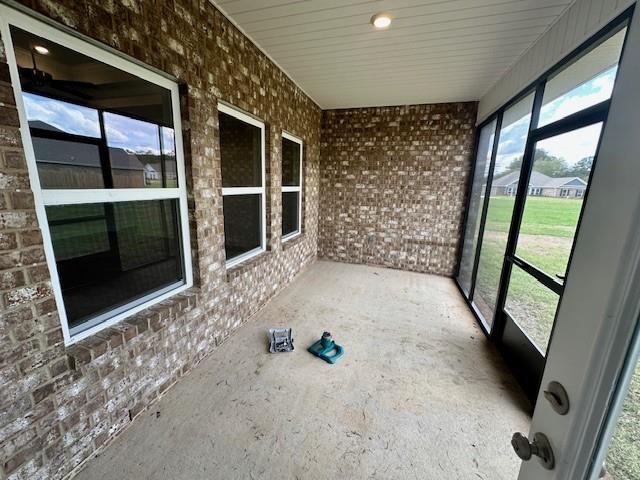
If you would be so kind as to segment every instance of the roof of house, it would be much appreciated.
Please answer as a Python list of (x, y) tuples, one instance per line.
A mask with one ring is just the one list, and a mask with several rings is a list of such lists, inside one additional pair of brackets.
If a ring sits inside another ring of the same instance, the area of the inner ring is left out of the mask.
[[(101, 167), (98, 148), (95, 144), (79, 142), (50, 140), (41, 137), (33, 136), (33, 144), (37, 162), (39, 162), (89, 167)], [(118, 147), (109, 147), (109, 156), (112, 169), (141, 171), (145, 168), (136, 155)], [(60, 132), (61, 130), (44, 122), (38, 120), (29, 122), (30, 127), (43, 129)]]
[[(574, 183), (573, 187), (586, 187), (587, 183), (582, 179), (578, 177), (550, 177), (539, 172), (533, 171), (530, 178), (529, 186), (533, 187), (554, 188), (562, 187), (572, 182)], [(492, 187), (506, 187), (515, 185), (519, 182), (520, 171), (511, 172), (501, 177), (495, 178), (492, 183)]]
[(587, 183), (582, 179), (578, 177), (559, 177), (555, 178), (550, 178), (549, 182), (543, 186), (548, 187), (562, 187), (572, 182), (576, 183), (571, 186), (580, 187), (586, 187)]

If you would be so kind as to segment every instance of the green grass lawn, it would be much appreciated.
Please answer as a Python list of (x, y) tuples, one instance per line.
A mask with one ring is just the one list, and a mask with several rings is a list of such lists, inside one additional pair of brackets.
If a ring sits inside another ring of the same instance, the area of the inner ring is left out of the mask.
[[(521, 233), (536, 235), (546, 235), (558, 237), (572, 238), (574, 229), (581, 209), (582, 200), (541, 197), (528, 197), (525, 207)], [(486, 229), (498, 232), (508, 232), (510, 226), (511, 218), (515, 197), (498, 196), (490, 198), (490, 206), (487, 216)]]
[[(572, 243), (573, 235), (582, 204), (580, 200), (539, 197), (529, 197), (526, 204), (517, 251), (517, 255), (551, 275), (564, 275)], [(547, 344), (558, 300), (557, 295), (514, 266), (507, 302), (507, 309), (543, 351)], [(492, 197), (489, 202), (489, 207), (478, 273), (476, 292), (492, 310), (494, 306), (514, 201), (514, 197)]]
[[(575, 229), (583, 200), (540, 197), (528, 197), (523, 218), (516, 254), (551, 275), (559, 274), (564, 275), (573, 241)], [(514, 265), (506, 306), (508, 311), (539, 347), (544, 351), (548, 342), (559, 297)], [(489, 207), (477, 278), (475, 298), (479, 308), (491, 311), (494, 307), (514, 201), (514, 197), (491, 197)], [(607, 458), (607, 468), (616, 480), (640, 479), (640, 368), (635, 376)]]

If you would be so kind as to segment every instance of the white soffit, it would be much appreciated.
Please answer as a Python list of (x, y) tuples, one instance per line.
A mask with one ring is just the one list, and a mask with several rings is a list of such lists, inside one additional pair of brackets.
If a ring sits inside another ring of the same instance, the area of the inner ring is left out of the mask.
[[(212, 0), (214, 4), (293, 79), (298, 85), (324, 109), (478, 100), (557, 19), (574, 1), (567, 0)], [(380, 12), (388, 12), (394, 17), (391, 26), (385, 30), (376, 30), (370, 23), (371, 16)]]

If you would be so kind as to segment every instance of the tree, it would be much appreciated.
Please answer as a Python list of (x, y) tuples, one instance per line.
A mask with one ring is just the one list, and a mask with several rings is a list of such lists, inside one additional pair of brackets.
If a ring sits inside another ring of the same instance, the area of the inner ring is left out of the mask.
[(585, 157), (580, 160), (567, 172), (569, 176), (575, 176), (587, 181), (590, 174), (594, 159), (593, 155), (588, 157)]
[[(541, 148), (537, 148), (534, 157), (533, 170), (551, 177), (560, 177), (569, 175), (569, 168), (565, 159), (551, 155), (545, 150)], [(520, 156), (513, 159), (506, 169), (509, 172), (518, 171), (521, 169), (523, 157)]]
[(520, 171), (521, 169), (523, 159), (522, 155), (518, 157), (514, 158), (508, 166), (507, 165), (506, 171), (509, 172)]

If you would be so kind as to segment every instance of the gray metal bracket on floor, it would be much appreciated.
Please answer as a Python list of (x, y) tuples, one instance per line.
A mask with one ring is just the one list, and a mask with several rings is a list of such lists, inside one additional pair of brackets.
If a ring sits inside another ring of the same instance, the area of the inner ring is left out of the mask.
[(269, 351), (272, 353), (292, 352), (294, 348), (292, 333), (292, 328), (270, 328), (269, 333), (270, 344)]

